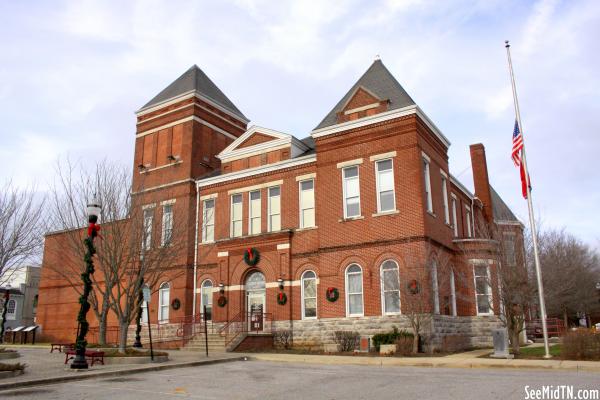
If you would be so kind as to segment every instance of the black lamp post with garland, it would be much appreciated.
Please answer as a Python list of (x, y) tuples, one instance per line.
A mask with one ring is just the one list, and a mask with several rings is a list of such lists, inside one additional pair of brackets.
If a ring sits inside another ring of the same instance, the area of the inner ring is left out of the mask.
[(81, 304), (77, 319), (79, 327), (75, 345), (76, 351), (76, 355), (74, 360), (71, 365), (71, 369), (88, 369), (88, 364), (85, 357), (87, 343), (85, 338), (89, 328), (89, 324), (86, 317), (91, 305), (88, 300), (89, 295), (92, 289), (91, 275), (94, 273), (93, 256), (96, 252), (93, 242), (101, 227), (97, 223), (101, 208), (100, 204), (95, 195), (92, 201), (87, 206), (88, 224), (87, 237), (84, 241), (86, 249), (86, 253), (84, 257), (85, 266), (85, 270), (81, 275), (83, 283), (83, 291), (78, 302)]
[(8, 284), (5, 289), (2, 316), (2, 321), (0, 327), (0, 343), (4, 343), (5, 324), (8, 307), (8, 303), (10, 299), (10, 284)]
[(142, 326), (141, 324), (143, 308), (142, 310), (143, 296), (143, 291), (144, 281), (141, 277), (140, 287), (138, 295), (138, 307), (137, 311), (136, 320), (135, 342), (133, 343), (133, 347), (138, 348), (142, 348), (141, 337), (141, 332)]

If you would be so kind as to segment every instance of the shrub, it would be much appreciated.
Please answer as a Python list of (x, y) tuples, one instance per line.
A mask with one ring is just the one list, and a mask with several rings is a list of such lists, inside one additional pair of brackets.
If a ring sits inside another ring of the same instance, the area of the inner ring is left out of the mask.
[(570, 332), (565, 335), (563, 339), (563, 343), (561, 355), (563, 359), (578, 360), (600, 360), (600, 333), (595, 333), (590, 330), (579, 329), (579, 330)]
[(384, 344), (396, 344), (398, 339), (399, 338), (404, 337), (412, 339), (414, 336), (412, 333), (404, 330), (400, 331), (394, 326), (391, 332), (377, 334), (372, 337), (372, 341), (373, 345), (378, 352), (381, 345)]
[(6, 364), (0, 363), (0, 371), (4, 372), (5, 371), (9, 371), (24, 370), (26, 366), (26, 364), (19, 363), (13, 364)]
[(292, 331), (290, 330), (280, 330), (275, 332), (274, 333), (274, 342), (276, 346), (276, 347), (286, 349), (286, 350), (291, 348), (292, 338)]
[(359, 333), (354, 331), (334, 331), (334, 342), (339, 345), (339, 350), (342, 352), (352, 351), (357, 348), (359, 341)]
[(403, 355), (409, 355), (413, 354), (413, 344), (414, 338), (411, 334), (411, 336), (401, 336), (397, 338), (395, 343), (397, 347), (397, 349), (396, 354)]

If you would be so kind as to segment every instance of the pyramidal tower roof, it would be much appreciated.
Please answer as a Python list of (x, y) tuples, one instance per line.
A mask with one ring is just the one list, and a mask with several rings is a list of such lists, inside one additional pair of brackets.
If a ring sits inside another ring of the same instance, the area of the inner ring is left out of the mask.
[(389, 110), (397, 109), (416, 104), (413, 100), (399, 83), (385, 66), (380, 59), (376, 59), (367, 70), (326, 116), (314, 130), (337, 124), (337, 119), (336, 114), (341, 111), (359, 87), (364, 88), (378, 97), (382, 100), (389, 100)]
[(194, 65), (185, 72), (142, 107), (140, 111), (159, 104), (183, 94), (195, 91), (196, 93), (208, 98), (215, 103), (229, 111), (247, 122), (248, 120), (243, 114), (197, 65)]

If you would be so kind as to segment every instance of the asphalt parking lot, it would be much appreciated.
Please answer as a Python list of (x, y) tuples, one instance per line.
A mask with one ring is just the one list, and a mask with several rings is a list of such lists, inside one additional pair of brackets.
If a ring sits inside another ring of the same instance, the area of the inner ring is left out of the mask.
[(252, 361), (239, 361), (228, 363), (143, 373), (118, 377), (70, 382), (5, 391), (0, 391), (0, 399), (96, 399), (101, 400), (142, 399), (146, 400), (175, 398), (220, 399), (414, 399), (525, 399), (525, 387), (536, 389), (546, 385), (572, 385), (576, 389), (600, 389), (600, 374), (591, 372), (536, 371), (512, 369), (456, 369), (434, 368), (299, 364)]

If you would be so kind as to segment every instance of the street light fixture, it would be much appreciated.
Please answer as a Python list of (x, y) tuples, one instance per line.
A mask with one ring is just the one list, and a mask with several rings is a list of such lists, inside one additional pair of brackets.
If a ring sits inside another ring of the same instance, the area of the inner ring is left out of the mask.
[(95, 194), (93, 198), (87, 206), (88, 223), (87, 236), (84, 242), (86, 249), (86, 253), (84, 257), (85, 267), (85, 272), (81, 275), (83, 283), (83, 290), (79, 301), (81, 305), (77, 320), (79, 325), (78, 334), (76, 341), (76, 356), (71, 365), (71, 369), (87, 369), (88, 365), (85, 356), (87, 343), (85, 339), (89, 326), (86, 316), (90, 308), (90, 304), (88, 300), (89, 295), (92, 289), (91, 275), (94, 273), (93, 256), (96, 252), (93, 242), (101, 227), (97, 223), (101, 210), (101, 206)]

